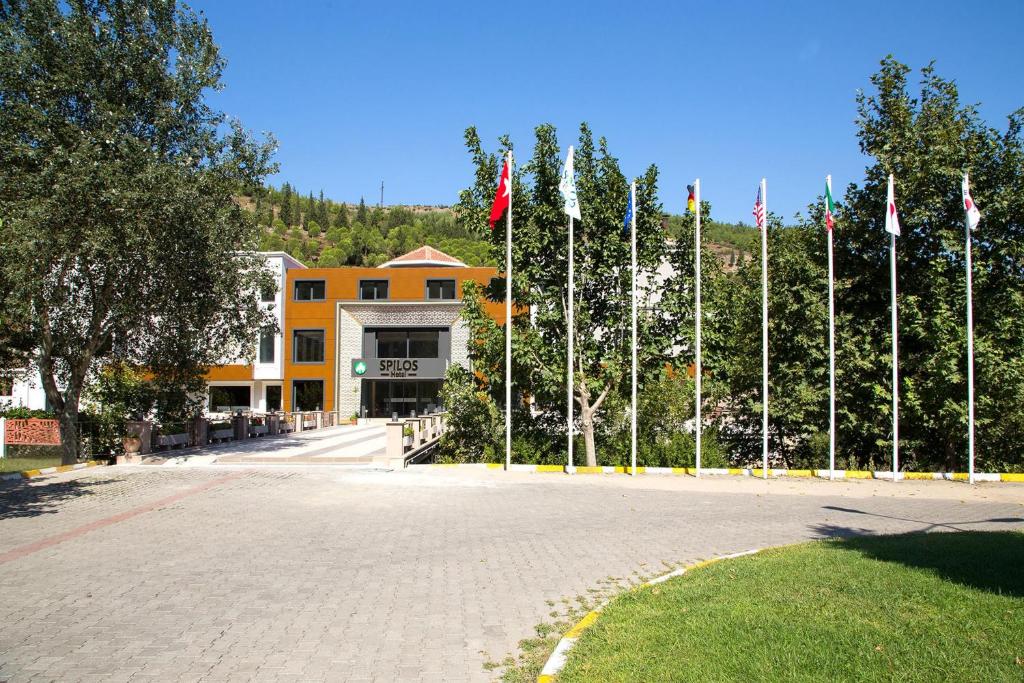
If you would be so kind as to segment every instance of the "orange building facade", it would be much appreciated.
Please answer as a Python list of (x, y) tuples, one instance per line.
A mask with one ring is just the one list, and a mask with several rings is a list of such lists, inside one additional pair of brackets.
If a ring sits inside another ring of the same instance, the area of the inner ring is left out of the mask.
[[(322, 410), (339, 412), (342, 416), (379, 417), (403, 416), (439, 408), (439, 391), (446, 370), (453, 362), (469, 368), (468, 348), (469, 332), (461, 320), (463, 284), (471, 280), (486, 286), (497, 274), (496, 269), (471, 267), (431, 247), (423, 247), (377, 267), (307, 268), (284, 253), (265, 253), (269, 265), (278, 275), (278, 292), (263, 295), (264, 304), (277, 314), (280, 333), (264, 332), (257, 343), (256, 363), (249, 365), (225, 365), (212, 368), (207, 375), (207, 407), (210, 413), (249, 410), (256, 412)], [(486, 308), (499, 324), (504, 324), (504, 305), (487, 302)]]

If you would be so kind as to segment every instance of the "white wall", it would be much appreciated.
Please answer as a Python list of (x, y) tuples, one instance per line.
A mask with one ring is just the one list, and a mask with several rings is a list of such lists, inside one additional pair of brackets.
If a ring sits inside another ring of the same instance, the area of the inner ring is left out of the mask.
[(41, 380), (36, 370), (30, 371), (18, 371), (14, 372), (12, 396), (0, 396), (0, 406), (9, 407), (24, 407), (35, 410), (42, 410), (46, 408), (46, 399)]

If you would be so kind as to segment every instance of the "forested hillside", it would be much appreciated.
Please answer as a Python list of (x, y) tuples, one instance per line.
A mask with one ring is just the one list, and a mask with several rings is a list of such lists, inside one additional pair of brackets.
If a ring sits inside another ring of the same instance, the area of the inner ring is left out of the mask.
[(363, 200), (354, 208), (311, 193), (303, 196), (286, 183), (280, 188), (268, 187), (256, 195), (238, 197), (241, 207), (252, 213), (263, 230), (259, 248), (268, 251), (284, 251), (310, 266), (326, 267), (349, 266), (376, 266), (425, 244), (435, 247), (463, 261), (470, 266), (493, 265), (486, 242), (458, 225), (447, 207), (414, 206), (368, 207)]
[[(261, 250), (284, 251), (310, 266), (328, 267), (345, 266), (375, 266), (427, 243), (473, 266), (495, 265), (487, 243), (483, 236), (458, 225), (450, 208), (442, 206), (413, 206), (369, 207), (362, 201), (353, 208), (320, 195), (298, 193), (290, 184), (286, 183), (279, 188), (269, 187), (257, 195), (239, 197), (239, 204), (255, 216), (262, 229)], [(711, 249), (720, 259), (728, 271), (757, 249), (758, 232), (749, 226), (708, 221), (703, 226)], [(664, 220), (668, 237), (676, 237), (683, 226), (683, 216), (669, 215)]]

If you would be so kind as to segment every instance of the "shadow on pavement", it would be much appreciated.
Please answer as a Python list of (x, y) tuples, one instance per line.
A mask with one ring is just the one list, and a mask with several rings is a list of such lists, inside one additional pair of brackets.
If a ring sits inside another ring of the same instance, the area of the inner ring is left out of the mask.
[(71, 480), (46, 483), (32, 483), (27, 480), (6, 483), (0, 486), (0, 520), (36, 516), (57, 513), (61, 506), (71, 500), (94, 494), (92, 489), (117, 481), (113, 479), (89, 479), (87, 480)]
[(1002, 595), (1024, 596), (1024, 533), (1017, 531), (966, 531), (953, 533), (917, 533), (883, 536), (859, 536), (832, 543), (832, 547), (843, 550), (853, 550), (876, 560), (899, 563), (909, 567), (927, 570), (951, 582)]
[[(1016, 517), (989, 518), (985, 519), (947, 522), (933, 522), (905, 517), (881, 514), (853, 508), (826, 505), (821, 509), (840, 512), (921, 524), (924, 528), (920, 530), (926, 532), (938, 529), (946, 529), (956, 531), (968, 531), (964, 526), (995, 523), (1014, 524), (1024, 523), (1024, 518)], [(854, 527), (848, 527), (829, 525), (817, 525), (813, 528), (819, 529), (822, 536), (855, 536), (873, 533), (871, 531)], [(836, 530), (832, 532), (826, 531), (830, 529)]]

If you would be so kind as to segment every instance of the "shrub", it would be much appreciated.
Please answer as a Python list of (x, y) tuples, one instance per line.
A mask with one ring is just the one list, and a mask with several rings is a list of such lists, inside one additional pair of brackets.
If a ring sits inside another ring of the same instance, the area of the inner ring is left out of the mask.
[(462, 366), (452, 365), (447, 372), (441, 392), (441, 400), (447, 411), (446, 429), (439, 442), (437, 461), (451, 463), (497, 461), (496, 454), (504, 451), (501, 447), (502, 426), (498, 410), (492, 399), (478, 387), (474, 376)]

